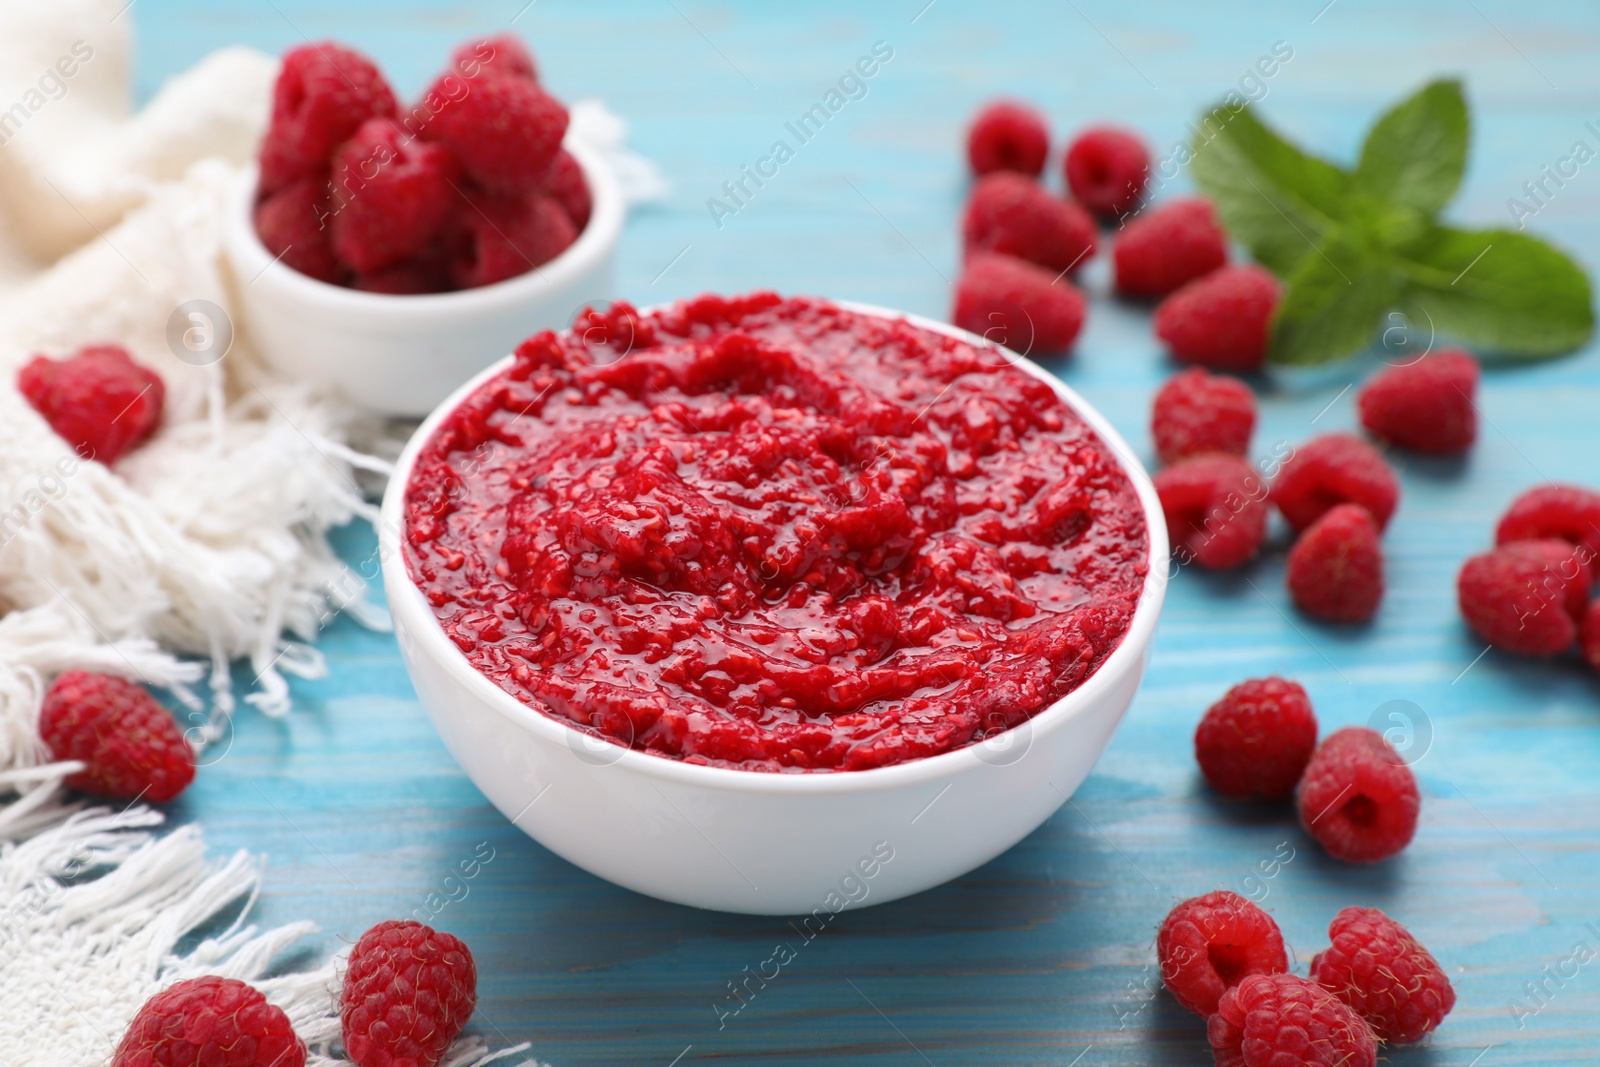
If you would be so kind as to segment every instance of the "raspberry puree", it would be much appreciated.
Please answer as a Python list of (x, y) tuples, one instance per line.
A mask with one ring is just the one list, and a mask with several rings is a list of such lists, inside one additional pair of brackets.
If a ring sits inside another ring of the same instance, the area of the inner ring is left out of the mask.
[(640, 317), (624, 306), (588, 316), (569, 334), (541, 333), (520, 345), (512, 368), (487, 381), (443, 421), (419, 454), (407, 489), (405, 549), (409, 570), (447, 633), (477, 669), (526, 704), (643, 751), (689, 762), (758, 771), (855, 770), (894, 764), (963, 747), (1021, 723), (1080, 685), (1118, 645), (1130, 624), (1148, 569), (1146, 522), (1133, 485), (1104, 442), (1046, 385), (988, 350), (909, 324), (845, 310), (823, 300), (760, 293), (736, 298), (706, 296)]

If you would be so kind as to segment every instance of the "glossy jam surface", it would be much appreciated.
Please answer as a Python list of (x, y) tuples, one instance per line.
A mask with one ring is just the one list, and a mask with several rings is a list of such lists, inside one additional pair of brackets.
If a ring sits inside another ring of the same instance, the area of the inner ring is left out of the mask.
[(963, 747), (1018, 725), (1080, 685), (1123, 640), (1145, 581), (1148, 555), (1144, 518), (1134, 488), (1105, 443), (1046, 385), (991, 351), (908, 324), (854, 313), (820, 300), (757, 294), (739, 298), (704, 297), (640, 317), (621, 305), (565, 334), (542, 333), (520, 346), (514, 365), (460, 404), (422, 448), (407, 488), (404, 546), (408, 568), (447, 633), (478, 670), (528, 705), (635, 748), (668, 758), (755, 771), (854, 770), (894, 764)]

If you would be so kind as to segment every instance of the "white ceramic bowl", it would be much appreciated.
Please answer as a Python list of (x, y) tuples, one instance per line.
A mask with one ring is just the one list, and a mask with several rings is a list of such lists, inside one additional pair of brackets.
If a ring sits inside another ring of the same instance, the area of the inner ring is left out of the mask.
[(291, 377), (334, 387), (352, 400), (384, 415), (421, 416), (432, 410), (460, 384), (540, 329), (568, 327), (579, 308), (613, 296), (615, 253), (625, 214), (620, 188), (603, 159), (579, 143), (566, 144), (588, 181), (593, 203), (591, 219), (576, 241), (555, 259), (522, 275), (488, 286), (448, 293), (399, 296), (364, 292), (318, 281), (276, 261), (258, 239), (252, 220), (256, 181), (253, 169), (239, 185), (226, 225), (225, 244), (245, 329), (263, 359)]
[[(1007, 353), (1021, 369), (1048, 383), (1111, 446), (1133, 483), (1146, 517), (1151, 565), (1140, 602), (1120, 645), (1083, 685), (1027, 722), (978, 745), (903, 764), (843, 773), (759, 773), (682, 763), (600, 740), (522, 703), (477, 671), (447, 637), (406, 569), (400, 542), (405, 490), (418, 452), (447, 413), (504, 366), (504, 361), (463, 386), (417, 429), (399, 461), (383, 501), (380, 547), (385, 586), (402, 654), (419, 697), (451, 752), (484, 794), (525, 832), (562, 857), (607, 880), (664, 900), (711, 909), (758, 914), (817, 914), (818, 923), (840, 909), (894, 900), (953, 879), (1004, 852), (1055, 812), (1082, 782), (1112, 737), (1140, 682), (1164, 596), (1168, 555), (1165, 521), (1153, 484), (1125, 442), (1083, 399), (1032, 363)], [(947, 325), (872, 307), (844, 304), (857, 312), (894, 317), (983, 346), (983, 340)]]

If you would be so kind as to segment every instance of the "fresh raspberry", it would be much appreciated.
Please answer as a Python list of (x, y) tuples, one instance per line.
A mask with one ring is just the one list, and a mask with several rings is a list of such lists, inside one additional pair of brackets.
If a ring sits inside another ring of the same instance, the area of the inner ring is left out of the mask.
[(463, 43), (451, 55), (451, 68), (468, 78), (474, 78), (485, 72), (537, 82), (538, 76), (535, 60), (523, 41), (511, 32)]
[(1373, 863), (1403, 851), (1415, 833), (1421, 798), (1413, 771), (1378, 732), (1364, 727), (1346, 727), (1331, 734), (1318, 746), (1302, 778), (1298, 796), (1299, 819), (1304, 827), (1332, 857), (1352, 863)]
[(1170, 378), (1155, 395), (1152, 410), (1152, 434), (1161, 463), (1168, 464), (1204, 452), (1223, 452), (1241, 456), (1247, 454), (1256, 419), (1255, 395), (1246, 384), (1228, 377), (1214, 376), (1199, 368), (1192, 368)]
[(1365, 1018), (1379, 1040), (1390, 1043), (1414, 1043), (1436, 1028), (1453, 1007), (1456, 998), (1451, 983), (1432, 955), (1401, 925), (1376, 908), (1346, 907), (1339, 912), (1329, 927), (1331, 947), (1315, 956), (1310, 967), (1311, 978)]
[(1070, 145), (1065, 155), (1063, 167), (1065, 181), (1074, 198), (1092, 212), (1103, 217), (1116, 217), (1125, 214), (1139, 202), (1147, 182), (1150, 160), (1149, 153), (1140, 138), (1126, 131), (1108, 127), (1097, 127), (1083, 131)]
[(205, 975), (176, 983), (146, 1001), (134, 1018), (113, 1055), (110, 1067), (305, 1067), (307, 1052), (283, 1010), (269, 1003), (256, 988), (235, 979)]
[(1458, 600), (1463, 617), (1482, 640), (1506, 651), (1527, 656), (1551, 656), (1566, 651), (1578, 637), (1578, 625), (1587, 612), (1591, 577), (1588, 549), (1557, 539), (1512, 541), (1466, 560), (1458, 576)]
[(71, 669), (57, 676), (42, 702), (39, 725), (42, 740), (55, 759), (83, 761), (87, 768), (65, 779), (69, 786), (99, 795), (122, 798), (140, 797), (155, 802), (167, 802), (182, 792), (195, 775), (195, 756), (171, 714), (140, 686), (119, 677)]
[(17, 388), (27, 401), (79, 455), (110, 465), (145, 441), (159, 425), (164, 401), (164, 384), (159, 376), (134, 361), (125, 349), (116, 345), (90, 345), (59, 361), (38, 354), (18, 372)]
[(1331, 508), (1342, 503), (1357, 503), (1367, 510), (1381, 531), (1397, 507), (1400, 489), (1398, 479), (1383, 456), (1367, 442), (1349, 433), (1331, 433), (1318, 436), (1298, 446), (1282, 465), (1272, 488), (1272, 500), (1295, 531), (1304, 530)]
[(1321, 986), (1291, 974), (1252, 975), (1222, 997), (1216, 1013), (1207, 1020), (1207, 1035), (1217, 1067), (1375, 1067), (1377, 1054), (1377, 1041), (1366, 1021)]
[(254, 215), (255, 228), (264, 247), (285, 264), (301, 273), (325, 282), (337, 283), (343, 271), (334, 256), (327, 224), (331, 211), (327, 194), (328, 186), (325, 180), (303, 179), (284, 186), (257, 205)]
[(562, 205), (577, 232), (583, 232), (592, 213), (592, 199), (585, 175), (577, 160), (564, 149), (558, 152), (542, 182), (542, 189), (545, 195), (552, 197)]
[(438, 145), (412, 140), (392, 119), (370, 119), (335, 154), (333, 172), (334, 209), (331, 221), (331, 244), (338, 259), (360, 273), (373, 273), (418, 255), (441, 230), (458, 201), (455, 166), (448, 152)]
[(470, 1017), (476, 1004), (476, 970), (470, 950), (458, 938), (413, 921), (384, 921), (365, 932), (350, 953), (341, 1000), (342, 1033), (347, 1055), (359, 1067), (435, 1067)]
[(1369, 380), (1357, 396), (1362, 425), (1378, 439), (1425, 454), (1449, 455), (1466, 451), (1475, 440), (1477, 427), (1475, 397), (1479, 374), (1477, 361), (1465, 350), (1449, 348), (1432, 352), (1414, 364), (1389, 368)]
[(1600, 671), (1600, 600), (1596, 600), (1589, 605), (1584, 614), (1580, 627), (1580, 647), (1585, 660), (1595, 671)]
[(1203, 1017), (1215, 1011), (1220, 997), (1248, 976), (1281, 973), (1288, 969), (1286, 948), (1280, 931), (1273, 918), (1253, 903), (1235, 893), (1220, 890), (1187, 900), (1174, 907), (1160, 926), (1156, 940), (1163, 982), (1180, 1004)]
[(1194, 739), (1197, 762), (1210, 786), (1223, 795), (1283, 799), (1291, 796), (1315, 748), (1318, 726), (1306, 691), (1297, 683), (1277, 676), (1240, 682), (1209, 708), (1198, 725)]
[(1496, 544), (1522, 540), (1556, 538), (1586, 546), (1591, 556), (1600, 555), (1600, 493), (1577, 485), (1545, 484), (1527, 491), (1514, 500), (1501, 519), (1496, 531)]
[(1042, 172), (1048, 152), (1049, 136), (1046, 121), (1036, 109), (1013, 101), (997, 101), (987, 105), (975, 116), (968, 133), (967, 152), (972, 171), (979, 176), (998, 171), (1011, 171), (1035, 178)]
[(275, 86), (272, 116), (261, 149), (261, 192), (268, 194), (292, 181), (313, 177), (325, 170), (336, 148), (370, 118), (392, 116), (396, 111), (395, 97), (377, 66), (361, 53), (324, 40), (294, 48), (285, 53)]
[(488, 189), (506, 193), (534, 192), (560, 149), (568, 123), (567, 109), (533, 82), (522, 78), (491, 76), (475, 78), (464, 84), (448, 73), (436, 82), (423, 99), (440, 103), (420, 128), (424, 139), (441, 144), (459, 163), (468, 176)]
[(1266, 505), (1267, 487), (1250, 463), (1239, 457), (1221, 453), (1208, 453), (1185, 459), (1156, 474), (1154, 481), (1168, 525), (1169, 538), (1180, 563), (1192, 559), (1207, 569), (1220, 570), (1237, 567), (1255, 556), (1265, 534), (1268, 509)]
[(1081, 292), (1065, 279), (1058, 280), (1048, 270), (1010, 256), (980, 253), (968, 258), (957, 284), (952, 319), (957, 326), (1023, 354), (1056, 354), (1070, 349), (1084, 323), (1088, 303)]
[(997, 171), (980, 178), (973, 188), (963, 219), (964, 248), (967, 256), (984, 251), (1016, 256), (1058, 273), (1079, 268), (1094, 252), (1097, 240), (1094, 222), (1079, 205), (1054, 197), (1034, 180), (1013, 172)]
[(1116, 287), (1122, 294), (1138, 297), (1161, 297), (1227, 263), (1227, 238), (1209, 201), (1185, 197), (1148, 209), (1129, 221), (1113, 247)]
[(1282, 293), (1282, 286), (1273, 274), (1255, 265), (1223, 266), (1183, 286), (1162, 301), (1154, 315), (1154, 332), (1166, 345), (1175, 360), (1223, 370), (1248, 371), (1261, 368), (1269, 341), (1271, 320)]
[(561, 205), (549, 197), (473, 193), (458, 216), (465, 238), (461, 252), (451, 265), (453, 280), (460, 289), (492, 284), (527, 272), (553, 259), (574, 242), (577, 233)]
[(1367, 510), (1357, 504), (1339, 504), (1326, 512), (1300, 534), (1287, 557), (1286, 583), (1295, 605), (1307, 615), (1333, 623), (1353, 624), (1370, 621), (1380, 605), (1385, 587), (1382, 551), (1377, 528)]

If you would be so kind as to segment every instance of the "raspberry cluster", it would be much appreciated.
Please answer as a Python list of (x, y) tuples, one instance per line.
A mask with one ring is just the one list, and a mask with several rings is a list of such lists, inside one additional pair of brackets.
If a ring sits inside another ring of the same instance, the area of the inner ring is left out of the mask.
[(951, 320), (960, 327), (1025, 354), (1055, 355), (1070, 350), (1083, 325), (1088, 302), (1068, 278), (1094, 256), (1100, 240), (1094, 217), (1114, 218), (1132, 209), (1142, 197), (1149, 170), (1149, 153), (1132, 133), (1102, 126), (1085, 131), (1067, 148), (1062, 167), (1068, 197), (1052, 194), (1039, 180), (1050, 151), (1047, 119), (1033, 107), (1013, 101), (996, 101), (981, 110), (970, 125), (967, 142), (968, 161), (977, 178), (962, 216), (963, 270), (955, 286)]
[(1221, 795), (1283, 801), (1296, 793), (1300, 824), (1332, 857), (1352, 863), (1373, 863), (1400, 853), (1414, 836), (1420, 808), (1420, 791), (1413, 771), (1382, 735), (1368, 728), (1344, 728), (1317, 744), (1318, 725), (1309, 697), (1300, 684), (1276, 676), (1239, 682), (1205, 712), (1195, 731), (1194, 745), (1197, 762), (1207, 783)]
[[(470, 950), (458, 938), (413, 921), (386, 921), (367, 930), (351, 951), (340, 996), (341, 1028), (346, 1057), (358, 1067), (437, 1067), (476, 1006), (476, 971)], [(236, 979), (206, 976), (177, 983), (147, 1000), (128, 1027), (113, 1056), (110, 1067), (304, 1067), (308, 1053), (287, 1015), (255, 988)]]
[(1405, 928), (1375, 908), (1344, 908), (1329, 926), (1330, 947), (1313, 958), (1310, 979), (1290, 974), (1284, 937), (1272, 917), (1254, 903), (1229, 891), (1217, 891), (1178, 903), (1162, 923), (1157, 933), (1157, 953), (1163, 983), (1181, 1005), (1206, 1019), (1207, 1038), (1219, 1067), (1374, 1067), (1380, 1042), (1395, 1044), (1417, 1042), (1437, 1027), (1455, 1004), (1454, 990), (1437, 962)]
[(1548, 658), (1566, 653), (1577, 644), (1585, 661), (1600, 671), (1600, 600), (1591, 601), (1596, 554), (1600, 549), (1600, 492), (1573, 485), (1548, 484), (1526, 491), (1511, 504), (1497, 525), (1495, 547), (1466, 559), (1457, 578), (1458, 607), (1471, 630), (1487, 644), (1513, 654)]
[(534, 59), (516, 36), (505, 35), (466, 43), (452, 55), (450, 66), (403, 112), (378, 67), (362, 54), (329, 41), (308, 44), (286, 52), (275, 88), (272, 117), (260, 149), (255, 228), (267, 250), (310, 278), (376, 293), (410, 295), (489, 285), (537, 268), (565, 250), (587, 224), (592, 206), (580, 165), (561, 147), (568, 121), (567, 109), (540, 85)]

